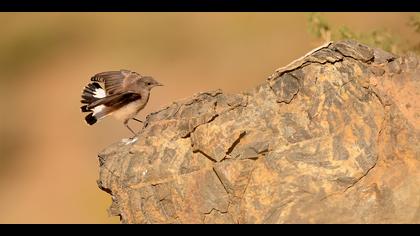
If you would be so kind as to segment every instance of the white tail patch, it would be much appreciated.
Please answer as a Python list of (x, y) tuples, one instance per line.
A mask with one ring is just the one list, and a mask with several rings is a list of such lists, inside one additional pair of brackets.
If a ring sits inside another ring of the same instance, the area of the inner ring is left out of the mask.
[(93, 108), (93, 116), (94, 116), (103, 110), (105, 107), (104, 105), (100, 105), (98, 106)]
[(96, 94), (92, 95), (96, 98), (102, 98), (106, 97), (106, 93), (104, 89), (100, 88), (96, 88), (98, 89), (95, 89), (94, 93)]

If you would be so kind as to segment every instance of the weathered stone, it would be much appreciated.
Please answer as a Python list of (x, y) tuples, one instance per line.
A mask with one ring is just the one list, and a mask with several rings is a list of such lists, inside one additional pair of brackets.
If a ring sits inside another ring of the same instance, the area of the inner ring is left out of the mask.
[(331, 48), (339, 52), (343, 55), (349, 57), (365, 62), (367, 62), (373, 59), (374, 57), (374, 53), (372, 49), (367, 46), (351, 40), (346, 40), (344, 41), (338, 42), (332, 45)]
[(109, 210), (111, 215), (120, 215), (122, 223), (420, 223), (420, 150), (419, 146), (420, 108), (418, 102), (420, 95), (420, 70), (417, 56), (399, 57), (379, 49), (373, 49), (354, 41), (341, 41), (324, 45), (285, 67), (278, 69), (266, 82), (242, 94), (226, 94), (219, 90), (197, 94), (191, 98), (176, 102), (169, 106), (148, 116), (136, 142), (130, 143), (123, 141), (112, 145), (99, 154), (100, 176), (98, 182), (99, 187), (111, 195), (113, 202)]
[(390, 53), (378, 48), (374, 48), (376, 49), (373, 49), (374, 53), (374, 59), (375, 63), (381, 64), (382, 63), (386, 63), (391, 61), (398, 57), (391, 53)]
[(274, 92), (277, 96), (278, 97), (277, 102), (281, 103), (282, 102), (289, 104), (291, 101), (298, 92), (299, 90), (299, 83), (298, 79), (291, 74), (287, 73), (289, 74), (284, 74), (284, 75), (275, 80), (271, 80), (273, 81), (270, 86)]

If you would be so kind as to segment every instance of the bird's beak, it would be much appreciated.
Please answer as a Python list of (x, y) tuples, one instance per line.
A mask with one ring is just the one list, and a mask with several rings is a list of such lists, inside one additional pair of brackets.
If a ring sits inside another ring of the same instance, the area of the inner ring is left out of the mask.
[(158, 82), (156, 85), (157, 86), (164, 86), (164, 85)]

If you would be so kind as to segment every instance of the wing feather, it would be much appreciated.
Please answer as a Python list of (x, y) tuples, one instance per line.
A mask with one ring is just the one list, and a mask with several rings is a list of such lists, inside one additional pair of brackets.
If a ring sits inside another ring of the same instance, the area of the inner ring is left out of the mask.
[(125, 105), (136, 100), (141, 99), (141, 95), (137, 93), (129, 92), (121, 92), (123, 93), (114, 94), (100, 99), (88, 105), (87, 109), (91, 109), (93, 108), (101, 105), (105, 105), (107, 107), (112, 107), (113, 109), (114, 110), (120, 108)]
[(124, 80), (128, 77), (131, 72), (132, 71), (125, 70), (121, 70), (119, 71), (112, 71), (102, 72), (97, 74), (92, 77), (91, 76), (91, 81), (103, 82), (105, 85), (105, 90), (107, 95), (111, 95), (122, 89), (124, 85)]

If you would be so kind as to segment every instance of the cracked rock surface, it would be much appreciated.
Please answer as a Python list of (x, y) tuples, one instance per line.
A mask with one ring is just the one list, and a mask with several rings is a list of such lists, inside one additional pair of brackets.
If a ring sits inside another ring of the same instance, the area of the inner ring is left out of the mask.
[(100, 172), (98, 186), (111, 195), (113, 201), (109, 211), (111, 215), (120, 215), (122, 223), (420, 223), (420, 150), (419, 146), (420, 109), (419, 105), (420, 75), (419, 59), (413, 54), (401, 57), (351, 41), (340, 41), (325, 44), (285, 67), (279, 69), (265, 81), (254, 89), (238, 94), (226, 94), (221, 91), (204, 92), (173, 104), (148, 116), (143, 129), (138, 135), (138, 141), (131, 143), (119, 142), (108, 147), (99, 154)]

